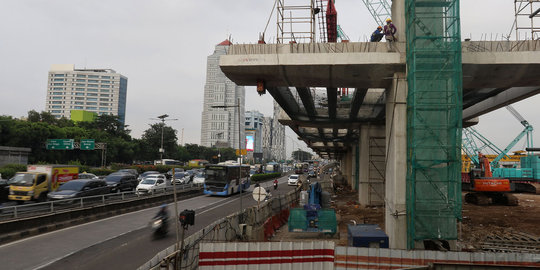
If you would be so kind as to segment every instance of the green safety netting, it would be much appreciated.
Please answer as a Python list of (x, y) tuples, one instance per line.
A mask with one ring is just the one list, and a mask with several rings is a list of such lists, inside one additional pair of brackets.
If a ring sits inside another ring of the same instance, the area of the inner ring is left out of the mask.
[(462, 74), (459, 5), (459, 0), (405, 0), (407, 51), (407, 79), (408, 83), (407, 112), (407, 220), (408, 249), (415, 248), (415, 242), (428, 239), (449, 240), (457, 239), (457, 222), (461, 217), (461, 181), (460, 177), (461, 155), (462, 99)]

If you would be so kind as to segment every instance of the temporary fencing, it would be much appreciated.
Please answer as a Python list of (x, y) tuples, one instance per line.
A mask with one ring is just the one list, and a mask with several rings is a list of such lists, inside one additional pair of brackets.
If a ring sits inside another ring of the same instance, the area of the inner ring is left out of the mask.
[(296, 188), (286, 194), (272, 198), (255, 206), (240, 211), (214, 222), (203, 229), (188, 237), (184, 241), (184, 250), (179, 250), (173, 245), (157, 254), (149, 261), (138, 268), (142, 270), (151, 269), (194, 269), (198, 267), (200, 254), (199, 253), (201, 243), (244, 241), (258, 241), (267, 240), (274, 234), (277, 229), (287, 222), (288, 214), (288, 209), (298, 203), (300, 189)]

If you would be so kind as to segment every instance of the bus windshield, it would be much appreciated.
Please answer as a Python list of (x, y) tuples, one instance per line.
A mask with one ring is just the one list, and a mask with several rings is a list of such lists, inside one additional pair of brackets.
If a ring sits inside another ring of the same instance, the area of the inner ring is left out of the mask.
[(224, 183), (228, 182), (226, 175), (226, 171), (224, 170), (219, 170), (207, 169), (206, 172), (206, 182), (208, 183), (212, 182), (217, 183)]

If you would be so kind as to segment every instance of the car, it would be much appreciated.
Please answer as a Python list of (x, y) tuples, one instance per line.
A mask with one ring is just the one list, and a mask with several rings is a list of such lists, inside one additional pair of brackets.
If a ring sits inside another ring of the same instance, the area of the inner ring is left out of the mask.
[(157, 171), (147, 171), (145, 172), (144, 172), (138, 176), (138, 180), (141, 181), (147, 176), (153, 174), (161, 174)]
[[(170, 169), (166, 174), (167, 178), (170, 179), (172, 178), (172, 169)], [(184, 169), (182, 168), (175, 168), (175, 174), (180, 172), (184, 172)]]
[(87, 172), (83, 173), (79, 173), (78, 175), (78, 179), (99, 179), (99, 177), (95, 176), (97, 175), (90, 173), (85, 173)]
[(203, 184), (205, 181), (206, 176), (205, 175), (203, 172), (199, 172), (195, 174), (192, 181), (193, 181), (194, 184)]
[(173, 184), (173, 180), (174, 180), (176, 184), (186, 184), (192, 181), (192, 175), (186, 172), (178, 172), (180, 173), (175, 173), (174, 179), (171, 179), (171, 184)]
[(163, 177), (153, 177), (153, 175), (150, 175), (142, 180), (136, 188), (136, 194), (139, 195), (148, 194), (152, 194), (156, 192), (165, 192), (166, 186), (167, 186), (165, 176), (163, 175), (158, 175)]
[(110, 193), (110, 188), (107, 184), (105, 180), (99, 179), (75, 179), (67, 182), (63, 184), (55, 191), (48, 193), (47, 196), (49, 200), (62, 200), (76, 198), (91, 196), (106, 194)]
[(110, 188), (111, 193), (115, 193), (114, 192), (118, 193), (124, 191), (128, 191), (135, 190), (135, 189), (138, 184), (138, 180), (137, 182), (136, 176), (130, 173), (122, 173), (114, 172), (116, 173), (112, 173), (105, 177), (104, 181), (105, 180)]
[(116, 172), (123, 173), (127, 173), (132, 174), (136, 177), (138, 177), (139, 174), (137, 170), (135, 169), (121, 169)]
[(288, 177), (288, 185), (297, 185), (299, 180), (299, 175), (295, 174), (293, 174)]
[(0, 181), (0, 202), (3, 202), (8, 200), (9, 191), (11, 183), (13, 182), (14, 178), (12, 178), (8, 180), (2, 179)]

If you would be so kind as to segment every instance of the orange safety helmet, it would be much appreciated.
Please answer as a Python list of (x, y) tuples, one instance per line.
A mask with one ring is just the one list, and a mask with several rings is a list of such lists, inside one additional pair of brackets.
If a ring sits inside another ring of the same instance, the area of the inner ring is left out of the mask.
[(382, 29), (382, 26), (378, 26), (377, 29)]

